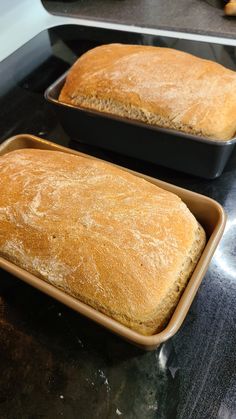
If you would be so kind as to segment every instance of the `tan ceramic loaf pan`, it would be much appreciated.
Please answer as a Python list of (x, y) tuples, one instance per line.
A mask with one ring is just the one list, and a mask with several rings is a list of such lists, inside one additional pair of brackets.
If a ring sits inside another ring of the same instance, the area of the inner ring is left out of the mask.
[[(177, 306), (168, 324), (162, 332), (151, 336), (144, 336), (124, 326), (118, 322), (99, 312), (87, 305), (79, 301), (40, 279), (4, 259), (0, 257), (0, 267), (33, 286), (70, 307), (132, 343), (137, 345), (147, 350), (152, 350), (171, 337), (177, 332), (186, 316), (195, 295), (207, 269), (214, 252), (222, 235), (225, 226), (226, 218), (224, 211), (218, 203), (209, 198), (144, 175), (127, 169), (122, 169), (128, 171), (178, 195), (186, 204), (204, 228), (207, 234), (207, 243), (203, 253)], [(28, 148), (36, 148), (41, 149), (56, 150), (85, 156), (93, 159), (94, 157), (60, 146), (48, 141), (29, 135), (18, 135), (5, 141), (0, 147), (0, 155), (4, 154), (17, 149)]]

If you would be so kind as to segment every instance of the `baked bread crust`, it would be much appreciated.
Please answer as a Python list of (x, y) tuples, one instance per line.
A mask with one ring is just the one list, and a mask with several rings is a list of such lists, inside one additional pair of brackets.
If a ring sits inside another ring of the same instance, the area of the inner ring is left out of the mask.
[(225, 4), (224, 9), (225, 14), (228, 16), (236, 16), (236, 1), (234, 0), (229, 0), (227, 4)]
[(97, 47), (87, 52), (79, 58), (70, 70), (59, 97), (59, 101), (77, 106), (121, 116), (130, 119), (142, 121), (146, 123), (179, 130), (192, 134), (207, 137), (216, 140), (230, 140), (236, 133), (236, 73), (215, 62), (205, 60), (184, 52), (173, 49), (148, 46), (115, 44), (110, 44)]
[(169, 318), (205, 245), (205, 233), (187, 207), (177, 196), (125, 171), (104, 162), (55, 151), (23, 149), (9, 153), (0, 158), (0, 255), (8, 260), (142, 334), (150, 335), (161, 330)]

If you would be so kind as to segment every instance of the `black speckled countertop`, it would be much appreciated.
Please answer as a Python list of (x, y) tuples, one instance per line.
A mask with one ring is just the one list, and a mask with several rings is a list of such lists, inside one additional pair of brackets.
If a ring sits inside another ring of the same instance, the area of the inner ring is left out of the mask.
[[(178, 333), (154, 352), (145, 352), (134, 347), (97, 326), (66, 307), (29, 286), (0, 269), (0, 419), (51, 419), (63, 417), (67, 419), (113, 418), (142, 419), (235, 419), (236, 415), (236, 248), (236, 149), (233, 153), (221, 177), (211, 181), (176, 172), (159, 166), (73, 142), (63, 130), (54, 111), (44, 99), (43, 94), (45, 89), (66, 70), (79, 54), (99, 43), (127, 39), (128, 35), (74, 26), (66, 26), (44, 31), (0, 64), (0, 141), (19, 133), (31, 133), (77, 149), (206, 195), (219, 201), (227, 212), (228, 220), (224, 236), (211, 263), (185, 321)], [(198, 51), (200, 55), (211, 58), (235, 68), (235, 47), (216, 47), (188, 42), (175, 42), (175, 47), (190, 51)], [(139, 36), (131, 35), (131, 42), (144, 42)], [(158, 44), (160, 39), (151, 37), (147, 42)]]
[[(221, 7), (219, 0), (208, 2), (204, 0), (177, 0), (179, 1), (168, 0), (102, 0), (56, 1), (44, 0), (43, 3), (48, 10), (53, 13), (88, 19), (92, 19), (138, 26), (150, 28), (164, 29), (184, 32), (223, 36), (232, 38), (236, 38), (236, 17), (225, 17), (223, 9), (223, 0)], [(217, 5), (217, 7), (211, 6), (212, 3)]]

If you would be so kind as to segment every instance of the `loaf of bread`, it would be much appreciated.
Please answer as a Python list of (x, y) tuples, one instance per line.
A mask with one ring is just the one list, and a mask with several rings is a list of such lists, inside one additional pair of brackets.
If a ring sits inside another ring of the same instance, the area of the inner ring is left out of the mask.
[(172, 49), (148, 46), (115, 44), (101, 46), (88, 51), (78, 59), (69, 72), (59, 97), (59, 101), (81, 107), (95, 110), (116, 115), (150, 124), (182, 131), (192, 134), (218, 140), (227, 140), (232, 138), (236, 131), (236, 73), (214, 62), (202, 59), (184, 52)]
[(31, 273), (138, 332), (145, 335), (150, 335), (162, 329), (170, 317), (190, 276), (199, 258), (205, 243), (205, 232), (179, 197), (121, 169), (104, 162), (61, 152), (31, 149), (23, 149), (8, 153), (0, 158), (0, 255)]
[(235, 0), (231, 0), (225, 5), (224, 10), (226, 15), (231, 16), (236, 16), (236, 2)]

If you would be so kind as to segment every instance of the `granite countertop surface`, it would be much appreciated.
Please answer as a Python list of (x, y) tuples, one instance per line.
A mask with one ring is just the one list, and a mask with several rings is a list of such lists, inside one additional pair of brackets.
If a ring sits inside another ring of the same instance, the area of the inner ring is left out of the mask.
[[(204, 0), (177, 0), (179, 1), (167, 0), (163, 1), (159, 0), (93, 0), (62, 1), (43, 0), (43, 2), (46, 8), (53, 13), (60, 14), (88, 19), (92, 19), (145, 27), (170, 30), (235, 38), (236, 34), (236, 17), (225, 17), (223, 9), (223, 2), (211, 0), (210, 4)], [(214, 3), (217, 7), (213, 6)]]
[(235, 48), (191, 42), (152, 37), (143, 39), (139, 36), (70, 25), (58, 27), (44, 31), (0, 64), (0, 142), (16, 134), (29, 133), (84, 152), (208, 196), (218, 201), (224, 208), (228, 217), (226, 230), (182, 327), (174, 337), (153, 352), (146, 352), (129, 344), (3, 270), (0, 271), (0, 419), (52, 419), (56, 418), (77, 419), (114, 419), (119, 417), (129, 419), (236, 419), (236, 258), (236, 231), (236, 149), (232, 154), (222, 175), (214, 180), (207, 180), (169, 169), (137, 159), (86, 145), (80, 135), (70, 138), (64, 130), (55, 109), (44, 99), (44, 90), (69, 68), (79, 54), (100, 43), (121, 41), (168, 45), (177, 47), (226, 64), (235, 69)]

